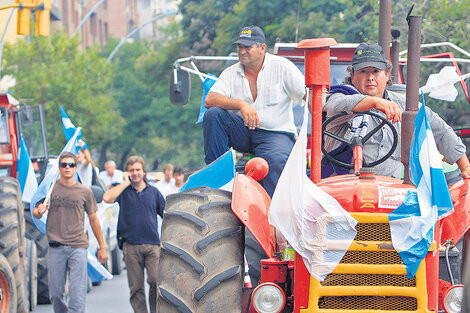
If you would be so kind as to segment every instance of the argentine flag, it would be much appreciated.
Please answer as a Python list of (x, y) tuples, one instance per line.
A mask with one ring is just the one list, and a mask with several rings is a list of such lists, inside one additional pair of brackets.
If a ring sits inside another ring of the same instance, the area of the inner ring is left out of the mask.
[(200, 110), (196, 124), (199, 124), (203, 122), (203, 119), (205, 114), (207, 110), (207, 108), (205, 108), (205, 100), (207, 96), (208, 93), (216, 81), (218, 77), (214, 75), (209, 73), (208, 75), (203, 82), (203, 92)]
[(416, 187), (416, 191), (409, 191), (401, 205), (389, 214), (389, 219), (393, 246), (400, 256), (406, 266), (408, 278), (413, 278), (422, 260), (426, 255), (433, 238), (435, 225), (438, 219), (445, 217), (453, 211), (453, 207), (441, 162), (429, 121), (426, 115), (424, 97), (423, 103), (416, 117), (415, 122), (414, 138), (412, 143), (410, 161), (411, 178)]
[(20, 137), (19, 150), (19, 157), (17, 166), (18, 172), (18, 180), (20, 184), (21, 188), (22, 197), (22, 201), (27, 203), (31, 202), (32, 197), (38, 188), (38, 184), (30, 157), (29, 151), (23, 136), (21, 133)]
[[(58, 157), (54, 163), (45, 175), (45, 177), (40, 184), (35, 193), (34, 193), (30, 202), (30, 210), (33, 221), (35, 225), (41, 233), (46, 234), (46, 230), (47, 216), (48, 210), (39, 220), (33, 216), (33, 210), (36, 205), (41, 201), (45, 199), (50, 192), (54, 182), (59, 178)], [(78, 134), (82, 132), (79, 128), (72, 136), (64, 147), (61, 153), (66, 152), (72, 152), (77, 143), (78, 138)]]
[[(33, 216), (33, 210), (39, 202), (45, 199), (53, 186), (55, 180), (59, 179), (58, 158), (55, 163), (46, 174), (46, 176), (41, 183), (32, 197), (30, 204), (30, 210), (32, 219), (36, 227), (42, 234), (46, 235), (47, 229), (47, 222), (48, 210), (39, 220)], [(99, 282), (104, 279), (109, 280), (113, 278), (112, 274), (100, 264), (94, 255), (88, 251), (87, 260), (87, 271), (90, 278), (93, 283)], [(61, 152), (70, 152), (77, 147), (78, 135), (82, 133), (79, 127), (68, 141), (66, 145)]]
[[(60, 107), (61, 116), (63, 131), (64, 135), (67, 141), (69, 141), (75, 133), (77, 128), (74, 125), (71, 121), (65, 110), (61, 105)], [(75, 151), (70, 151), (76, 154), (80, 150), (80, 146), (76, 144), (75, 149)], [(81, 139), (83, 133), (80, 131), (77, 137), (77, 141), (78, 143)], [(84, 149), (88, 149), (87, 143), (83, 142), (83, 147)]]
[(198, 171), (190, 175), (185, 185), (182, 186), (180, 191), (184, 191), (193, 188), (205, 186), (216, 189), (222, 189), (228, 191), (232, 191), (234, 177), (236, 172), (234, 158), (234, 153), (233, 149), (229, 149), (228, 151), (218, 158)]

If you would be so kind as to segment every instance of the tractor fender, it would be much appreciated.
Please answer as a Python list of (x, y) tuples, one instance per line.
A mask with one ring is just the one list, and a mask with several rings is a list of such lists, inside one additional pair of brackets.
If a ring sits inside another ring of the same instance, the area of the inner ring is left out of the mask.
[(470, 179), (464, 179), (450, 186), (449, 190), (454, 207), (454, 212), (441, 220), (441, 244), (442, 244), (451, 239), (455, 245), (470, 228)]
[(249, 230), (260, 245), (268, 257), (272, 257), (275, 250), (274, 228), (268, 223), (268, 212), (271, 199), (262, 186), (252, 178), (243, 174), (237, 173), (234, 180), (232, 195), (232, 211)]

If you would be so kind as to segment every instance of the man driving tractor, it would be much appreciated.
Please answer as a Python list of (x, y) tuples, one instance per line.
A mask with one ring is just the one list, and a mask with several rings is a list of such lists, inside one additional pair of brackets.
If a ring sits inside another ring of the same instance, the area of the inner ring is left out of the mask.
[[(355, 50), (352, 60), (352, 65), (348, 66), (349, 76), (345, 78), (343, 85), (332, 86), (325, 105), (323, 109), (329, 117), (341, 112), (352, 113), (372, 110), (383, 116), (388, 120), (392, 122), (398, 134), (398, 147), (387, 160), (375, 167), (375, 174), (398, 178), (401, 178), (401, 116), (405, 108), (405, 95), (387, 90), (386, 87), (392, 85), (390, 73), (392, 66), (391, 62), (385, 59), (383, 48), (376, 44), (361, 43)], [(444, 156), (444, 160), (450, 164), (457, 163), (464, 178), (470, 178), (470, 163), (465, 153), (467, 148), (449, 125), (430, 109), (426, 107), (427, 114), (439, 152)], [(364, 142), (364, 159), (367, 163), (381, 158), (389, 152), (394, 139), (391, 130), (387, 127), (383, 127), (368, 140)], [(344, 135), (352, 129), (349, 123), (343, 123), (330, 126), (332, 131), (338, 135)], [(373, 116), (367, 116), (367, 120), (361, 121), (370, 129), (374, 129), (383, 122), (378, 118)], [(332, 146), (331, 138), (327, 138), (327, 150), (334, 154), (335, 150), (339, 151), (343, 148)]]

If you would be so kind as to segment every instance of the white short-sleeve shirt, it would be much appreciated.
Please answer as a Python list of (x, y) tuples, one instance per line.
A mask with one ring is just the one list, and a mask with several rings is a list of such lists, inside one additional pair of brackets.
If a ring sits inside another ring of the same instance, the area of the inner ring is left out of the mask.
[(106, 170), (99, 173), (99, 177), (105, 185), (111, 185), (115, 183), (119, 183), (119, 184), (123, 182), (123, 173), (121, 170), (115, 169), (112, 177), (110, 176)]
[(155, 186), (160, 192), (163, 196), (165, 199), (168, 195), (179, 192), (179, 188), (175, 186), (175, 179), (173, 178), (171, 178), (170, 182), (166, 182), (164, 179), (159, 181), (155, 184)]
[[(294, 122), (292, 107), (293, 102), (303, 106), (304, 103), (303, 98), (306, 92), (304, 75), (301, 72), (293, 63), (285, 58), (266, 53), (263, 65), (258, 75), (257, 82), (257, 98), (254, 102), (250, 89), (249, 82), (244, 73), (244, 69), (240, 62), (233, 65), (224, 70), (213, 86), (210, 91), (218, 93), (234, 99), (243, 100), (247, 102), (253, 106), (257, 112), (260, 120), (260, 128), (262, 129), (296, 133), (296, 128)], [(239, 110), (231, 110), (241, 117), (242, 116)]]

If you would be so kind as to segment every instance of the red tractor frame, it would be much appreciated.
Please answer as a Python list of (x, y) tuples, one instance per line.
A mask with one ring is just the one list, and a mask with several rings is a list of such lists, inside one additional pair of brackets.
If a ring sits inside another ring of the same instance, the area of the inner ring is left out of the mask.
[[(160, 260), (157, 304), (159, 312), (349, 312), (458, 312), (463, 293), (460, 277), (461, 257), (469, 251), (470, 205), (470, 180), (461, 180), (448, 186), (454, 205), (454, 213), (437, 222), (433, 241), (414, 278), (408, 280), (405, 266), (392, 244), (388, 216), (396, 207), (385, 204), (385, 197), (401, 194), (415, 188), (405, 174), (405, 181), (377, 175), (369, 170), (324, 179), (320, 179), (321, 167), (322, 107), (330, 82), (330, 59), (350, 61), (355, 45), (344, 49), (329, 49), (337, 43), (331, 38), (302, 40), (290, 53), (304, 52), (305, 78), (311, 106), (311, 179), (320, 188), (331, 195), (358, 221), (356, 238), (335, 270), (321, 282), (310, 276), (300, 255), (296, 254), (295, 260), (285, 260), (276, 242), (275, 230), (268, 222), (268, 211), (271, 200), (259, 183), (253, 179), (258, 173), (236, 174), (232, 193), (203, 187), (168, 196), (162, 231), (162, 250)], [(242, 288), (244, 228), (248, 230), (262, 248), (267, 257), (260, 261), (260, 280), (253, 282), (257, 287), (253, 289)], [(410, 58), (417, 56), (418, 70), (412, 69), (419, 74), (419, 42), (418, 49), (410, 49)], [(412, 92), (411, 84), (412, 78), (408, 71), (408, 92)], [(416, 105), (410, 112), (417, 113), (417, 87), (415, 91)], [(462, 253), (454, 246), (461, 242)], [(330, 55), (333, 50), (344, 54)], [(253, 302), (264, 303), (264, 309)]]
[[(46, 258), (47, 249), (42, 249), (37, 243), (39, 239), (31, 219), (29, 211), (25, 212), (22, 197), (20, 185), (17, 179), (18, 173), (19, 143), (21, 133), (29, 147), (35, 170), (39, 173), (44, 173), (48, 158), (42, 107), (21, 105), (11, 94), (0, 94), (0, 233), (0, 286), (2, 294), (0, 301), (0, 312), (28, 312), (36, 307), (39, 293), (39, 302), (44, 302), (43, 298), (48, 299)], [(47, 239), (43, 236), (42, 241), (46, 240), (47, 247)], [(38, 291), (38, 276), (39, 278), (39, 292)]]

